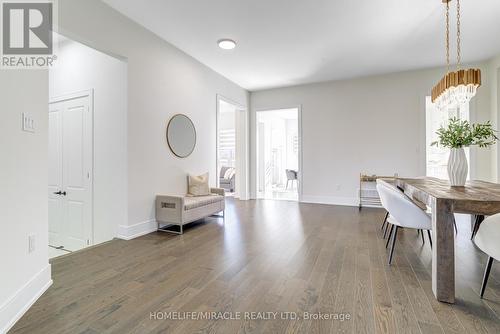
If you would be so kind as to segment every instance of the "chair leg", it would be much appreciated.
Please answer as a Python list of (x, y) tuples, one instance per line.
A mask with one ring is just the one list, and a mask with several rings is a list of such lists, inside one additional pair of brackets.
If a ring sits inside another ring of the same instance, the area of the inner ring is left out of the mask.
[(491, 269), (493, 262), (493, 258), (490, 256), (487, 263), (484, 274), (482, 284), (480, 293), (480, 297), (483, 298), (483, 297), (488, 280)]
[(394, 226), (395, 225), (391, 225), (391, 226), (388, 238), (387, 237), (386, 248), (387, 248), (390, 242), (392, 234), (393, 234)]
[(425, 240), (423, 231), (422, 230), (418, 230), (420, 233), (422, 239), (422, 243), (425, 244)]
[(475, 221), (471, 237), (471, 241), (474, 238), (480, 226), (484, 219), (484, 216), (482, 215), (477, 215)]
[(381, 225), (381, 230), (383, 230), (386, 223), (387, 223), (388, 215), (389, 217), (389, 212), (387, 212), (384, 218), (382, 226)]
[(453, 216), (453, 222), (456, 236), (458, 233), (458, 231), (456, 221), (454, 215)]
[(471, 238), (472, 241), (475, 235), (475, 233), (478, 217), (476, 214), (474, 217), (474, 223), (472, 227)]
[(430, 244), (431, 250), (432, 248), (432, 240), (431, 231), (429, 230), (427, 230), (428, 234), (428, 236)]
[(399, 228), (399, 226), (396, 226), (392, 239), (392, 243), (389, 258), (389, 265), (393, 264), (392, 263), (392, 261), (394, 250), (397, 237), (397, 233)]
[(388, 230), (389, 230), (389, 225), (391, 224), (387, 223), (385, 227), (383, 238), (384, 239), (386, 238)]
[(286, 190), (288, 190), (289, 182), (289, 180), (287, 180), (286, 185)]

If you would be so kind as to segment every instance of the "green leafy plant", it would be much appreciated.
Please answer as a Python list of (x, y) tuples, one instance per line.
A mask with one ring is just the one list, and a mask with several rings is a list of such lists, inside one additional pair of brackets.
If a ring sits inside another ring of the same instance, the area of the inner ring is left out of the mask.
[(485, 148), (495, 144), (498, 139), (496, 132), (489, 121), (483, 124), (470, 124), (468, 121), (459, 119), (455, 117), (450, 119), (447, 127), (441, 126), (436, 133), (438, 134), (439, 140), (432, 143), (431, 146), (441, 146), (449, 148), (461, 148), (476, 145), (480, 147)]

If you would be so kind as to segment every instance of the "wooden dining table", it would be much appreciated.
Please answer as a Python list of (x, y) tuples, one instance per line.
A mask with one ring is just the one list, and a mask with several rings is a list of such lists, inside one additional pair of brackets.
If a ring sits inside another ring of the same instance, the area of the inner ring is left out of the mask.
[(432, 289), (436, 299), (442, 302), (455, 303), (455, 244), (454, 213), (458, 213), (487, 216), (500, 213), (500, 185), (483, 181), (468, 181), (464, 187), (451, 187), (448, 181), (435, 178), (420, 178), (416, 179), (404, 178), (398, 178), (393, 181), (382, 181), (393, 183), (401, 189), (410, 199), (425, 204), (431, 208), (432, 214), (432, 231), (434, 241), (432, 251)]

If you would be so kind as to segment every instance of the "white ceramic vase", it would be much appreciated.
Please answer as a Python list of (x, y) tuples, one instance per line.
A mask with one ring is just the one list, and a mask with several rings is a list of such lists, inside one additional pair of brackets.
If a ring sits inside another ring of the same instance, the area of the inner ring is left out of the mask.
[(450, 181), (450, 185), (455, 187), (464, 186), (466, 182), (468, 171), (468, 165), (466, 156), (464, 148), (451, 148), (448, 164), (448, 173)]

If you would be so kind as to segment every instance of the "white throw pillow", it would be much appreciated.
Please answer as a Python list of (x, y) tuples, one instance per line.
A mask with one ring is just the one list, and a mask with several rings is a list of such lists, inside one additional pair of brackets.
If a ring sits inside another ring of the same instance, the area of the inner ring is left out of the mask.
[(209, 174), (208, 172), (204, 174), (199, 176), (188, 175), (188, 195), (195, 196), (203, 196), (210, 195), (209, 182)]
[(229, 180), (232, 178), (235, 173), (235, 169), (233, 168), (228, 168), (225, 173), (224, 175), (224, 179)]

